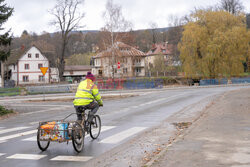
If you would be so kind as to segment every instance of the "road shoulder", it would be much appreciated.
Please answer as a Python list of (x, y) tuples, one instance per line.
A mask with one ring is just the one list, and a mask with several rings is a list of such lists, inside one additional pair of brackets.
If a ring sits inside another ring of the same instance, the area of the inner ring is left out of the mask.
[(232, 91), (225, 94), (212, 105), (203, 112), (202, 116), (180, 135), (176, 139), (173, 144), (166, 147), (164, 152), (147, 166), (161, 167), (160, 166), (170, 167), (174, 166), (176, 167), (197, 166), (212, 167), (216, 166), (225, 167), (229, 166), (236, 167), (241, 167), (250, 166), (250, 115), (250, 108), (249, 104), (250, 100), (250, 89), (243, 89), (236, 91)]

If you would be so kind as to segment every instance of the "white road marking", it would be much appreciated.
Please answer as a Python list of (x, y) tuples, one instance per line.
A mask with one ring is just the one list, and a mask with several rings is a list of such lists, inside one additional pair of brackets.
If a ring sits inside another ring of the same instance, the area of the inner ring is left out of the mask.
[(34, 160), (38, 160), (47, 156), (48, 155), (44, 155), (30, 154), (15, 154), (6, 158), (11, 159), (21, 159)]
[[(117, 126), (102, 126), (101, 128), (101, 132), (103, 132), (114, 128)], [(37, 141), (37, 136), (33, 136), (22, 140), (23, 141)], [(89, 134), (87, 135), (86, 136), (86, 137), (90, 135)]]
[(2, 142), (0, 139), (0, 144), (6, 142), (6, 140), (2, 140)]
[(0, 157), (1, 156), (5, 155), (5, 153), (0, 153)]
[(0, 137), (0, 141), (6, 140), (19, 137), (31, 134), (36, 133), (37, 133), (37, 130), (30, 130), (32, 131), (28, 131), (24, 132), (11, 135), (7, 136)]
[(115, 128), (117, 126), (102, 126), (101, 128), (101, 132), (102, 132)]
[(84, 162), (89, 160), (93, 158), (92, 157), (86, 156), (58, 156), (49, 160), (54, 161), (77, 161)]
[(116, 134), (108, 137), (100, 141), (100, 143), (104, 143), (113, 144), (120, 142), (125, 139), (141, 131), (146, 129), (146, 127), (134, 127), (132, 128), (131, 128)]
[(33, 136), (22, 140), (23, 141), (37, 141), (37, 136)]
[(1, 130), (0, 129), (0, 134), (11, 132), (25, 129), (30, 128), (28, 127), (15, 127), (17, 128), (12, 128)]
[(32, 125), (39, 124), (39, 122), (37, 121), (35, 122), (31, 122), (28, 124)]

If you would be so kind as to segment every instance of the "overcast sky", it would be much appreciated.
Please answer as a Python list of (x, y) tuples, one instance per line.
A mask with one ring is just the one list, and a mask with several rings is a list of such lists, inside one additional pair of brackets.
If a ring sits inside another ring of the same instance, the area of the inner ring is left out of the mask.
[[(150, 28), (150, 23), (155, 22), (159, 28), (169, 26), (169, 15), (182, 16), (188, 13), (196, 7), (203, 7), (212, 6), (218, 4), (221, 0), (113, 0), (114, 3), (122, 6), (122, 13), (125, 18), (133, 23), (133, 29), (143, 29)], [(14, 13), (5, 25), (6, 28), (11, 28), (15, 36), (20, 36), (24, 29), (30, 32), (34, 32), (40, 34), (44, 31), (49, 32), (53, 32), (57, 30), (54, 27), (49, 25), (49, 23), (53, 18), (48, 12), (49, 9), (53, 8), (57, 0), (4, 0), (9, 6), (14, 7)], [(106, 0), (85, 0), (82, 10), (85, 12), (85, 16), (82, 22), (86, 30), (98, 30), (105, 25), (102, 18), (102, 14), (105, 10)], [(241, 0), (245, 8), (246, 12), (250, 13), (250, 0)]]

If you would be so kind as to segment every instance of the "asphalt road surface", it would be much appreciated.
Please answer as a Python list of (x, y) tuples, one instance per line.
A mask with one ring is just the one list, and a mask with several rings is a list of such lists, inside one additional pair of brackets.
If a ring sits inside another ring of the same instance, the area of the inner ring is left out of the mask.
[[(142, 134), (142, 132), (160, 124), (160, 122), (164, 120), (173, 114), (188, 106), (208, 97), (214, 96), (232, 90), (249, 87), (249, 86), (235, 86), (231, 87), (198, 88), (190, 89), (181, 89), (149, 91), (142, 91), (136, 92), (139, 96), (104, 101), (104, 107), (99, 109), (98, 113), (101, 117), (102, 121), (102, 131), (98, 139), (92, 140), (88, 135), (85, 139), (85, 145), (83, 151), (78, 154), (74, 151), (71, 141), (67, 146), (67, 143), (51, 143), (47, 151), (41, 152), (38, 147), (36, 141), (36, 134), (39, 121), (58, 120), (62, 119), (69, 114), (75, 112), (72, 102), (26, 102), (22, 100), (28, 97), (5, 98), (0, 98), (0, 104), (16, 110), (19, 114), (4, 120), (0, 120), (0, 166), (20, 167), (29, 166), (35, 167), (54, 166), (67, 166), (71, 167), (78, 166), (84, 166), (91, 161), (97, 161), (100, 156), (109, 152), (130, 140)], [(70, 119), (75, 120), (76, 116)], [(65, 95), (56, 95), (59, 97)]]

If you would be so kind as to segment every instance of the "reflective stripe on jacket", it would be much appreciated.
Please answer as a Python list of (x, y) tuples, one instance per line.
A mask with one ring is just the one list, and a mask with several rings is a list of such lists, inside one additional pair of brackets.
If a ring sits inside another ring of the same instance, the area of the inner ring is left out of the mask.
[(87, 105), (95, 100), (97, 101), (99, 105), (103, 103), (97, 87), (92, 80), (88, 79), (87, 79), (83, 81), (78, 85), (77, 91), (75, 95), (75, 100), (73, 102), (74, 105), (77, 106), (83, 105)]

